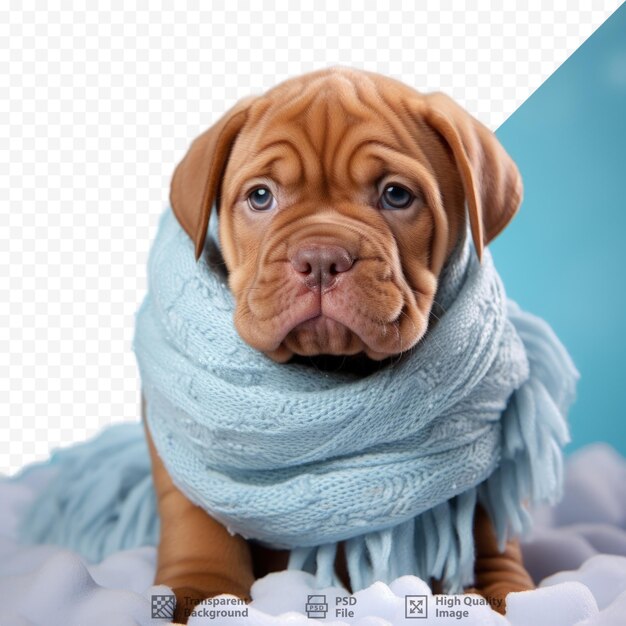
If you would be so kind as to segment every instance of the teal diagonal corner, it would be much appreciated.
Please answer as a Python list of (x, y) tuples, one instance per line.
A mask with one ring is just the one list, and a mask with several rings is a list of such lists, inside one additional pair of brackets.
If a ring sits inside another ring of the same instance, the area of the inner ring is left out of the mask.
[(572, 439), (568, 452), (592, 441), (607, 441), (626, 455), (626, 2), (495, 132), (518, 165), (524, 179), (525, 195), (520, 213), (490, 248), (509, 295), (526, 309), (547, 319), (569, 350), (581, 374), (577, 400), (570, 416)]

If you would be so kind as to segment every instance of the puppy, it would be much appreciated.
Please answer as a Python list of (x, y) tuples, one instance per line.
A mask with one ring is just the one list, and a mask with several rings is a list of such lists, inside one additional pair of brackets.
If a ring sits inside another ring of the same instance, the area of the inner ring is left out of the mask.
[[(335, 66), (286, 81), (262, 95), (242, 99), (194, 142), (172, 176), (170, 200), (175, 216), (194, 243), (196, 259), (202, 254), (213, 204), (218, 207), (220, 244), (236, 306), (234, 324), (243, 341), (278, 362), (309, 361), (318, 367), (349, 367), (365, 373), (417, 345), (437, 317), (435, 298), (440, 271), (469, 224), (476, 254), (504, 229), (519, 208), (523, 185), (517, 168), (492, 133), (443, 93), (422, 94), (396, 80), (365, 71)], [(192, 504), (173, 484), (146, 429), (161, 523), (156, 582), (172, 586), (178, 600), (176, 620), (185, 621), (184, 611), (205, 598), (226, 592), (247, 599), (254, 579), (287, 566), (288, 550), (271, 550), (237, 535), (233, 536), (207, 512)], [(475, 517), (476, 567), (475, 590), (490, 598), (504, 598), (508, 592), (529, 589), (534, 585), (523, 567), (518, 544), (511, 540), (500, 554), (488, 516), (479, 508)], [(350, 590), (341, 543), (335, 560), (337, 572)]]

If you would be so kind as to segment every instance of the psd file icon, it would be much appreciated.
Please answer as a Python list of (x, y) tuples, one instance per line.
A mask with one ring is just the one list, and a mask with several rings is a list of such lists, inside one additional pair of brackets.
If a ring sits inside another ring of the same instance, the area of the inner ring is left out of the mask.
[(325, 595), (307, 595), (307, 603), (305, 608), (308, 618), (325, 618), (328, 610), (328, 606)]

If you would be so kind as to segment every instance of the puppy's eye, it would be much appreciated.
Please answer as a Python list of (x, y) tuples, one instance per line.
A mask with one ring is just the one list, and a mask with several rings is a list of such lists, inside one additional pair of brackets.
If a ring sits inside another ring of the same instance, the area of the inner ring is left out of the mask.
[(414, 198), (413, 194), (405, 188), (394, 183), (386, 186), (380, 198), (379, 205), (381, 209), (394, 210), (403, 209), (408, 207), (413, 202)]
[(254, 189), (248, 196), (248, 201), (249, 205), (253, 210), (260, 211), (267, 211), (274, 207), (275, 200), (270, 190), (266, 186), (261, 186)]

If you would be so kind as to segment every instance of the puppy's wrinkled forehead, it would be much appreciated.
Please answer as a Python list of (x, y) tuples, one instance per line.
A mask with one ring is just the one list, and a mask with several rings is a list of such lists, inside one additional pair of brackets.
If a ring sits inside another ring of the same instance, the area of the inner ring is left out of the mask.
[(269, 176), (287, 190), (302, 190), (305, 183), (308, 192), (340, 193), (346, 182), (362, 185), (384, 174), (386, 169), (400, 165), (397, 158), (403, 154), (427, 162), (426, 156), (416, 140), (419, 125), (397, 98), (416, 94), (403, 85), (381, 90), (373, 80), (354, 81), (342, 75), (329, 74), (305, 84), (281, 85), (283, 93), (272, 90), (251, 106), (248, 122), (239, 137), (227, 170), (230, 191), (234, 191), (248, 175)]
[(242, 208), (243, 183), (250, 177), (271, 176), (279, 188), (281, 206), (292, 206), (291, 191), (297, 203), (351, 197), (355, 204), (372, 206), (370, 198), (365, 198), (365, 187), (372, 193), (373, 181), (381, 185), (384, 174), (405, 175), (409, 180), (393, 180), (397, 185), (416, 190), (432, 213), (466, 214), (463, 204), (464, 195), (474, 244), (479, 260), (484, 247), (509, 223), (521, 203), (523, 187), (517, 168), (494, 134), (443, 92), (422, 93), (393, 78), (355, 68), (331, 67), (284, 81), (262, 95), (243, 98), (194, 141), (173, 174), (169, 197), (176, 217), (193, 242), (196, 259), (201, 255), (213, 204), (230, 214), (237, 203)]

